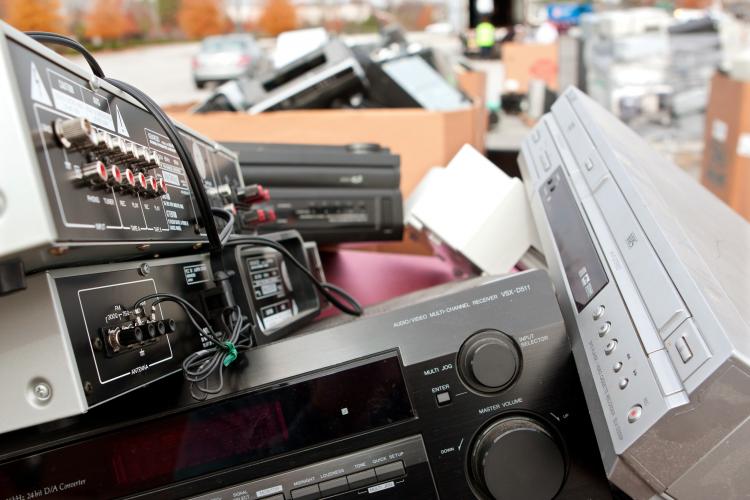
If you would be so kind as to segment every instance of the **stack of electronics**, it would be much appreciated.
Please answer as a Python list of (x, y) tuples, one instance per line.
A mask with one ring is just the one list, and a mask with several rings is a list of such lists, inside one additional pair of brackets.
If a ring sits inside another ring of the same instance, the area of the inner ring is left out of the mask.
[[(6, 112), (0, 143), (15, 171), (0, 177), (0, 227), (1, 241), (0, 422), (0, 498), (169, 498), (292, 500), (325, 498), (531, 500), (628, 498), (741, 498), (749, 492), (750, 383), (748, 294), (750, 234), (747, 223), (673, 166), (658, 159), (641, 140), (577, 90), (568, 89), (525, 141), (520, 162), (548, 267), (498, 277), (484, 276), (397, 298), (348, 323), (334, 317), (308, 334), (287, 336), (318, 313), (321, 297), (355, 317), (363, 311), (345, 291), (323, 282), (313, 263), (316, 251), (292, 230), (258, 236), (245, 213), (270, 212), (265, 189), (242, 178), (262, 178), (252, 161), (238, 161), (228, 149), (171, 124), (149, 99), (128, 84), (108, 79), (87, 53), (93, 76), (5, 24), (0, 26), (0, 99)], [(61, 36), (34, 34), (35, 39), (86, 50)], [(378, 168), (395, 167), (391, 154), (383, 150)], [(328, 162), (340, 151), (319, 150)], [(266, 145), (245, 145), (260, 156)]]
[(662, 9), (641, 9), (617, 10), (584, 15), (584, 60), (587, 77), (587, 90), (597, 101), (654, 143), (677, 139), (681, 141), (702, 141), (706, 107), (711, 79), (722, 61), (722, 49), (715, 20), (707, 16), (678, 23)]
[(351, 48), (338, 39), (334, 39), (269, 74), (256, 78), (245, 78), (228, 82), (217, 88), (213, 94), (194, 108), (194, 112), (225, 111), (246, 112), (252, 114), (279, 110), (354, 107), (417, 107), (432, 110), (446, 110), (463, 108), (470, 104), (469, 98), (448, 81), (438, 70), (432, 50), (390, 42), (393, 36), (386, 36), (381, 44)]
[[(126, 83), (107, 78), (90, 55), (91, 72), (83, 70), (27, 36), (2, 25), (2, 100), (6, 113), (2, 146), (13, 169), (0, 181), (0, 234), (0, 313), (4, 324), (0, 342), (0, 374), (15, 383), (5, 391), (0, 433), (83, 413), (167, 376), (182, 372), (192, 394), (200, 400), (222, 389), (225, 369), (243, 369), (235, 360), (244, 350), (288, 335), (320, 313), (322, 300), (357, 315), (360, 307), (342, 291), (324, 282), (315, 245), (306, 243), (296, 231), (274, 232), (259, 238), (257, 228), (274, 214), (259, 207), (267, 193), (259, 184), (244, 183), (235, 153), (170, 121), (148, 97)], [(72, 40), (53, 34), (32, 34), (39, 41), (86, 51)]]

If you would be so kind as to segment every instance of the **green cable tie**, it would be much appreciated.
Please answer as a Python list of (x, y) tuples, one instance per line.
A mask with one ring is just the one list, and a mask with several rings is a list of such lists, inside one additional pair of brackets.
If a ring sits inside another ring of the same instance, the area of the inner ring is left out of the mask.
[(226, 341), (225, 346), (228, 351), (223, 361), (223, 365), (226, 367), (234, 361), (235, 361), (238, 356), (238, 352), (234, 344), (230, 341)]

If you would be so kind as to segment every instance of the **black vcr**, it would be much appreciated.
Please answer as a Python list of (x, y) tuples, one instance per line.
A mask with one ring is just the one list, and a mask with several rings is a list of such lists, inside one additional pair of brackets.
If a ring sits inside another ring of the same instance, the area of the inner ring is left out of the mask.
[(403, 205), (400, 187), (400, 158), (388, 149), (375, 144), (357, 144), (339, 146), (245, 143), (224, 143), (227, 148), (238, 153), (243, 177), (270, 189), (271, 200), (259, 205), (262, 209), (275, 211), (276, 221), (259, 227), (260, 232), (270, 232), (294, 228), (307, 240), (323, 243), (335, 243), (365, 241), (400, 240), (403, 233)]
[(487, 280), (481, 285), (336, 327), (265, 345), (248, 352), (242, 370), (230, 371), (224, 393), (208, 402), (187, 404), (189, 396), (176, 378), (167, 379), (80, 417), (6, 435), (0, 444), (0, 498), (53, 498), (110, 497), (296, 500), (324, 498), (351, 499), (488, 499), (610, 498), (561, 316), (550, 281), (543, 271), (531, 271)]

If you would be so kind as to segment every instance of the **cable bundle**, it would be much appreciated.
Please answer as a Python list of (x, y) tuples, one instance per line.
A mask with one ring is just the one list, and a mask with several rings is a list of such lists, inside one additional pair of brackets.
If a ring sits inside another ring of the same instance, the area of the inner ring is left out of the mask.
[[(204, 399), (209, 395), (221, 393), (223, 386), (223, 368), (227, 367), (237, 358), (238, 354), (252, 347), (252, 339), (248, 332), (250, 324), (242, 314), (239, 306), (229, 307), (222, 312), (221, 319), (224, 331), (216, 332), (208, 320), (197, 308), (181, 297), (168, 293), (153, 293), (140, 298), (131, 309), (137, 313), (141, 312), (154, 319), (156, 315), (156, 306), (163, 302), (172, 302), (181, 307), (188, 319), (199, 333), (202, 339), (207, 340), (213, 345), (190, 354), (183, 362), (183, 372), (186, 380), (191, 383), (191, 394), (196, 399)], [(218, 379), (213, 387), (209, 385), (211, 376), (216, 373)], [(145, 304), (152, 299), (150, 307)]]

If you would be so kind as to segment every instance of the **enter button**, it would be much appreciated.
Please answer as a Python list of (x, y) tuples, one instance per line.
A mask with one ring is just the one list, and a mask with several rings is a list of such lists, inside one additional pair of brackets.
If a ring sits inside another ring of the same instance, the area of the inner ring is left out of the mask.
[(374, 468), (376, 473), (379, 481), (395, 478), (405, 475), (405, 471), (404, 466), (402, 461), (398, 461)]

